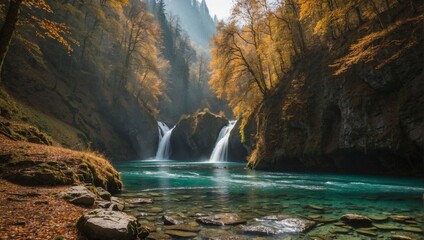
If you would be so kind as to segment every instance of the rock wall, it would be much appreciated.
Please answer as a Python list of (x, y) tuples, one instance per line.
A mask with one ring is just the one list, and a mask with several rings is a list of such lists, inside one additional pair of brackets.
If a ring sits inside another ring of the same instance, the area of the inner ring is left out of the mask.
[(159, 140), (157, 122), (153, 115), (145, 108), (130, 96), (120, 99), (110, 107), (114, 120), (115, 129), (122, 134), (123, 134), (137, 154), (136, 157), (143, 159), (148, 159), (155, 156)]
[(219, 116), (209, 112), (200, 112), (181, 119), (177, 124), (171, 135), (171, 151), (172, 149), (171, 159), (178, 160), (192, 161), (205, 160), (209, 159), (215, 145), (218, 136), (221, 129), (228, 124), (228, 120), (221, 116)]
[(297, 64), (284, 83), (262, 104), (248, 121), (249, 128), (245, 129), (246, 143), (250, 149), (249, 166), (259, 169), (274, 169), (304, 171), (319, 171), (424, 176), (424, 157), (423, 153), (424, 139), (424, 80), (422, 59), (424, 46), (422, 40), (416, 47), (405, 52), (394, 61), (377, 70), (378, 61), (357, 65), (350, 71), (342, 76), (333, 76), (334, 69), (328, 66), (334, 61), (333, 53), (321, 49), (312, 52)]

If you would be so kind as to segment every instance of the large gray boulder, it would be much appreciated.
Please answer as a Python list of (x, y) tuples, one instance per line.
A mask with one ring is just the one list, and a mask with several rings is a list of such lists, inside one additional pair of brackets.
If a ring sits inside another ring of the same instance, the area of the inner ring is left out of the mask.
[(136, 218), (128, 215), (125, 213), (117, 211), (110, 211), (102, 209), (96, 209), (86, 213), (78, 219), (77, 227), (80, 232), (85, 235), (88, 239), (99, 240), (132, 240), (137, 238), (137, 233), (138, 223)]
[(59, 197), (60, 197), (76, 205), (80, 206), (84, 206), (88, 207), (93, 205), (96, 199), (96, 195), (87, 188), (84, 186), (74, 186), (63, 192), (59, 193)]

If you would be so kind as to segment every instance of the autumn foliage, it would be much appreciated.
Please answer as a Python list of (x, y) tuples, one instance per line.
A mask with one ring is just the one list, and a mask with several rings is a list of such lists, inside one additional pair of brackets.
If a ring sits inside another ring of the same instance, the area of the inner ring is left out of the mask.
[(334, 74), (339, 75), (345, 73), (358, 64), (380, 59), (380, 64), (375, 68), (381, 68), (385, 64), (395, 59), (398, 52), (393, 55), (382, 57), (381, 51), (391, 46), (398, 46), (401, 50), (409, 49), (418, 43), (415, 37), (401, 36), (394, 42), (388, 42), (384, 40), (388, 35), (393, 33), (401, 26), (407, 24), (417, 24), (421, 19), (412, 18), (398, 22), (392, 13), (401, 8), (405, 8), (409, 11), (414, 12), (419, 11), (417, 1), (365, 0), (344, 1), (338, 0), (288, 0), (284, 1), (254, 0), (237, 0), (232, 11), (232, 15), (229, 21), (220, 23), (218, 27), (218, 33), (212, 42), (212, 76), (209, 84), (219, 98), (227, 99), (235, 115), (242, 118), (247, 116), (276, 88), (285, 82), (285, 77), (292, 69), (296, 61), (306, 56), (306, 52), (315, 48), (332, 48), (338, 43), (345, 41), (345, 37), (348, 33), (356, 30), (366, 23), (373, 27), (358, 33), (360, 37), (357, 42), (351, 44), (348, 52), (333, 63)]

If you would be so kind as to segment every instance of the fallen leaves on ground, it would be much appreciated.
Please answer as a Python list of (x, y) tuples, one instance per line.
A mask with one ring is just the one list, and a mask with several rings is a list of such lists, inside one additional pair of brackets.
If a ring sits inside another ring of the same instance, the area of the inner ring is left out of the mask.
[(86, 209), (76, 206), (56, 197), (56, 194), (66, 189), (68, 187), (26, 187), (10, 183), (4, 180), (0, 180), (0, 240), (11, 239), (17, 240), (24, 239), (42, 240), (55, 239), (78, 239), (78, 234), (75, 225), (78, 219)]

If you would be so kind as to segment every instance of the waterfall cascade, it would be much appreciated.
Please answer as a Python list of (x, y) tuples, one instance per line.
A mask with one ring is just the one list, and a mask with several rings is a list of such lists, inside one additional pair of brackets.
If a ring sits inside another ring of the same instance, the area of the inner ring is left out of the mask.
[(161, 122), (158, 122), (159, 134), (159, 144), (155, 159), (160, 160), (168, 160), (171, 154), (171, 148), (170, 143), (172, 132), (175, 127), (174, 126), (171, 130), (165, 123)]
[(233, 129), (237, 122), (237, 120), (232, 120), (234, 121), (230, 121), (228, 125), (222, 128), (220, 132), (218, 137), (217, 142), (212, 153), (209, 161), (212, 162), (227, 161), (228, 151), (228, 146), (230, 134), (232, 129)]

